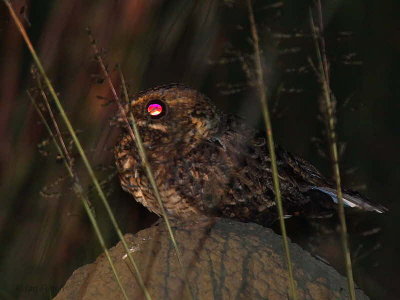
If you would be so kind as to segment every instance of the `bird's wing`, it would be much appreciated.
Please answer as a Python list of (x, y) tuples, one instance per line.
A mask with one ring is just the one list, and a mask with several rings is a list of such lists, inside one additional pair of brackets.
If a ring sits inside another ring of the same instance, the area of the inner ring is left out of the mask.
[[(301, 188), (306, 192), (311, 190), (318, 191), (330, 196), (334, 203), (338, 203), (338, 198), (334, 183), (323, 176), (316, 168), (306, 161), (289, 153), (278, 147), (277, 150), (278, 156), (284, 165), (285, 170), (291, 174), (302, 186)], [(387, 208), (377, 203), (374, 203), (362, 196), (357, 192), (345, 189), (343, 191), (343, 205), (353, 208), (356, 208), (368, 211), (374, 211), (380, 213), (387, 211)]]
[[(353, 208), (357, 208), (368, 211), (374, 211), (379, 213), (383, 213), (389, 210), (382, 205), (377, 203), (373, 203), (369, 200), (368, 200), (363, 197), (358, 193), (353, 191), (345, 190), (343, 193), (343, 205)], [(309, 189), (317, 190), (329, 195), (335, 203), (338, 203), (338, 199), (336, 189), (328, 187), (320, 187), (314, 186)]]

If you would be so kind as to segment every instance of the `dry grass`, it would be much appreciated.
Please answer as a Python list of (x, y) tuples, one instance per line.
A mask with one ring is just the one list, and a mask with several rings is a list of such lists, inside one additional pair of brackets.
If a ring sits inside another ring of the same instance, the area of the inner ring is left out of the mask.
[(264, 72), (259, 44), (259, 39), (251, 1), (247, 0), (252, 35), (254, 48), (254, 56), (256, 73), (257, 83), (257, 88), (259, 92), (259, 97), (267, 135), (268, 145), (271, 162), (274, 190), (278, 211), (280, 225), (282, 236), (283, 244), (288, 271), (289, 281), (289, 297), (292, 299), (297, 299), (296, 284), (293, 274), (293, 268), (291, 259), (286, 230), (281, 194), (279, 184), (279, 177), (275, 152), (275, 147), (270, 116), (266, 94), (267, 94), (267, 87), (264, 78)]
[(335, 125), (336, 121), (335, 110), (335, 101), (332, 97), (333, 93), (330, 86), (330, 76), (329, 65), (326, 53), (325, 42), (323, 35), (324, 31), (323, 23), (322, 6), (320, 0), (317, 0), (316, 4), (316, 8), (318, 19), (318, 28), (315, 23), (310, 9), (310, 20), (311, 28), (315, 44), (315, 48), (317, 55), (317, 75), (322, 88), (323, 96), (321, 101), (327, 130), (332, 166), (336, 187), (338, 202), (338, 211), (340, 223), (341, 235), (341, 241), (343, 249), (346, 272), (350, 297), (352, 300), (356, 300), (352, 265), (349, 248), (343, 198), (339, 165), (339, 158)]

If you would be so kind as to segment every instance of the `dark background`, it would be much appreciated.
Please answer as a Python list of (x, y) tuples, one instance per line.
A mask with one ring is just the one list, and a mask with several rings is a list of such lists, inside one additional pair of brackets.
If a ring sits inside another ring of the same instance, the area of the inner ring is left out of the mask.
[[(253, 73), (252, 50), (246, 1), (92, 1), (62, 0), (55, 1), (13, 1), (76, 129), (109, 197), (110, 203), (124, 232), (135, 232), (148, 226), (157, 219), (120, 189), (113, 164), (112, 149), (118, 135), (118, 129), (110, 127), (109, 122), (116, 110), (114, 105), (105, 105), (111, 96), (108, 86), (102, 80), (84, 28), (90, 26), (115, 81), (119, 87), (115, 65), (120, 63), (132, 92), (164, 83), (183, 82), (207, 94), (222, 110), (239, 114), (255, 126), (262, 126), (258, 102), (254, 89), (254, 81), (246, 75)], [(351, 236), (356, 282), (374, 299), (399, 299), (400, 206), (398, 202), (400, 134), (399, 118), (400, 4), (397, 0), (376, 1), (372, 0), (333, 1), (323, 1), (323, 9), (328, 58), (331, 66), (332, 89), (337, 99), (337, 131), (342, 151), (341, 164), (344, 184), (391, 208), (386, 215), (363, 215), (349, 218), (350, 231), (361, 225), (362, 230)], [(30, 73), (32, 60), (2, 2), (0, 8), (0, 181), (0, 299), (40, 299), (53, 297), (76, 268), (93, 261), (102, 252), (80, 203), (73, 192), (65, 170), (49, 140), (48, 135), (26, 95), (26, 89), (37, 86)], [(276, 141), (286, 149), (312, 162), (328, 177), (331, 173), (330, 161), (322, 154), (327, 150), (319, 109), (321, 87), (307, 59), (315, 59), (315, 49), (310, 33), (309, 7), (314, 5), (311, 1), (292, 0), (283, 2), (255, 1), (254, 7), (264, 59), (264, 64)], [(289, 225), (291, 239), (301, 242), (311, 231), (320, 254), (329, 257), (336, 268), (342, 271), (340, 247), (336, 235), (313, 232), (307, 224), (294, 220)], [(109, 246), (118, 242), (74, 149), (76, 169), (92, 201)], [(378, 234), (363, 236), (363, 232), (375, 228), (382, 229)]]

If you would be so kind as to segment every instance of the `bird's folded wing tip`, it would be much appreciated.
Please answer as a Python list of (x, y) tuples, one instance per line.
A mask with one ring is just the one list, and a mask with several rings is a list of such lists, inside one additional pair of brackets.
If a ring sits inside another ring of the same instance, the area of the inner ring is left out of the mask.
[[(346, 206), (353, 208), (357, 208), (369, 211), (374, 211), (378, 213), (384, 213), (388, 211), (388, 209), (384, 206), (380, 204), (373, 204), (368, 202), (368, 201), (361, 198), (344, 193), (343, 196), (343, 204)], [(327, 187), (319, 187), (314, 186), (312, 189), (320, 191), (329, 195), (335, 203), (338, 203), (338, 198), (335, 190), (331, 188)]]

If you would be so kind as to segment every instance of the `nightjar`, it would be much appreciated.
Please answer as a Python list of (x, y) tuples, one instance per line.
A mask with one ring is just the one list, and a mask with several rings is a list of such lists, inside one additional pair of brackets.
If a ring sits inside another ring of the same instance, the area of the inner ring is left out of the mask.
[[(190, 219), (197, 216), (216, 216), (230, 218), (246, 222), (253, 222), (268, 226), (278, 218), (271, 174), (271, 164), (264, 134), (251, 128), (240, 118), (220, 112), (204, 95), (183, 85), (171, 84), (147, 90), (135, 96), (125, 108), (126, 112), (133, 113), (165, 208), (170, 218), (181, 220)], [(330, 216), (336, 207), (337, 200), (334, 183), (323, 176), (313, 165), (276, 146), (277, 160), (284, 212), (286, 216), (299, 215), (315, 217)], [(134, 198), (154, 213), (160, 214), (160, 210), (149, 183), (134, 141), (126, 131), (115, 148), (115, 157), (121, 183), (124, 190), (132, 194)], [(356, 192), (344, 189), (344, 205), (381, 213), (386, 210), (383, 206), (366, 201)]]

